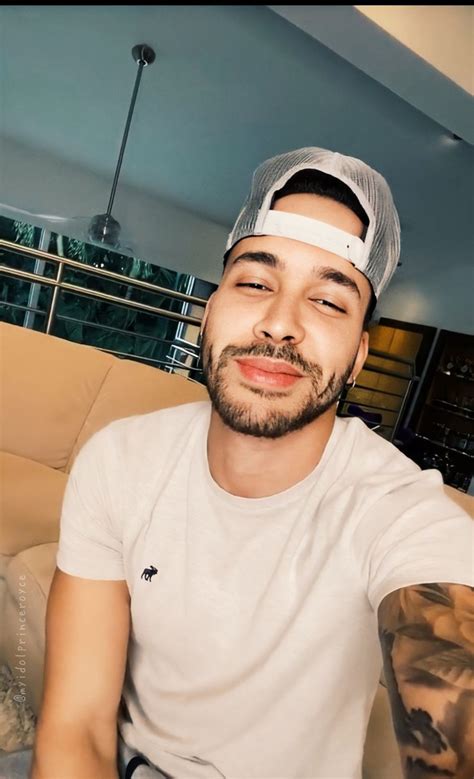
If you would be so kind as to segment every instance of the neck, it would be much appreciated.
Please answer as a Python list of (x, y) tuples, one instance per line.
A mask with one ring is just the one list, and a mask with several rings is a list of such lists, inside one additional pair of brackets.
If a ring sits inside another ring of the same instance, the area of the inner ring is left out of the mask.
[(270, 439), (238, 433), (226, 426), (216, 411), (212, 409), (207, 442), (207, 453), (210, 472), (215, 482), (223, 489), (235, 496), (253, 498), (267, 497), (286, 490), (305, 478), (319, 463), (333, 428), (336, 414), (334, 406), (314, 421), (301, 429), (276, 439)]

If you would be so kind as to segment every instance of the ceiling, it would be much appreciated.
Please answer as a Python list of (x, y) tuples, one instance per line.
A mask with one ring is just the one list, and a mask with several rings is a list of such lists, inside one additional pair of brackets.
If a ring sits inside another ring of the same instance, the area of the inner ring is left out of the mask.
[[(402, 219), (404, 257), (422, 257), (422, 270), (442, 269), (455, 235), (458, 255), (466, 265), (471, 247), (471, 176), (474, 133), (472, 96), (424, 54), (418, 54), (385, 29), (354, 6), (209, 6), (99, 6), (0, 6), (0, 138), (10, 139), (112, 179), (137, 68), (130, 53), (134, 44), (146, 42), (156, 50), (156, 62), (144, 70), (119, 184), (123, 182), (219, 224), (230, 227), (240, 208), (253, 170), (263, 159), (292, 148), (314, 144), (360, 157), (383, 173), (390, 183)], [(426, 26), (435, 51), (452, 38), (446, 19), (441, 28)], [(8, 202), (8, 182), (0, 181), (0, 202)], [(10, 205), (28, 209), (28, 190), (26, 186), (23, 202)], [(109, 197), (104, 191), (104, 210)]]
[(472, 97), (474, 90), (474, 6), (312, 6), (268, 6), (368, 75), (437, 122), (470, 143), (474, 143), (474, 118)]
[(473, 55), (474, 9), (472, 5), (461, 6), (455, 5), (416, 6), (410, 5), (397, 6), (357, 5), (355, 8), (381, 27), (392, 36), (463, 89), (473, 95), (474, 89)]

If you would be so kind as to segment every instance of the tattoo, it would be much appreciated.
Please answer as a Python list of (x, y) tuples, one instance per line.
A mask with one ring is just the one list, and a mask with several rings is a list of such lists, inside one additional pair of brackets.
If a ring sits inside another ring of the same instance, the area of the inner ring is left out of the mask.
[(434, 779), (438, 777), (451, 777), (455, 779), (474, 779), (474, 588), (464, 585), (429, 583), (403, 588), (388, 595), (381, 603), (378, 614), (379, 630), (387, 689), (389, 695), (395, 732), (399, 745), (405, 779)]

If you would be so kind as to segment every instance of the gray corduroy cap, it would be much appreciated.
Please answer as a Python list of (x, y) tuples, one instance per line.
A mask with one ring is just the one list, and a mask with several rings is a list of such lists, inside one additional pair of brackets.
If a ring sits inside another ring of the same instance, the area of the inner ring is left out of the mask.
[[(336, 253), (353, 264), (369, 280), (377, 299), (387, 286), (396, 269), (400, 254), (400, 223), (389, 186), (383, 176), (361, 160), (332, 151), (315, 147), (306, 147), (275, 156), (262, 163), (254, 172), (251, 188), (227, 241), (225, 257), (237, 242), (246, 237), (262, 235), (275, 235), (290, 238), (312, 244)], [(271, 210), (273, 197), (295, 173), (306, 169), (320, 171), (338, 179), (349, 187), (357, 198), (367, 215), (369, 223), (364, 240), (319, 221), (302, 216)]]

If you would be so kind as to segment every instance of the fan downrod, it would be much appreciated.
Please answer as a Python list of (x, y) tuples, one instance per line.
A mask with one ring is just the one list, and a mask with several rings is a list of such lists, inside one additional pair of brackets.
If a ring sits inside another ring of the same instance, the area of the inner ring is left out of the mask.
[(136, 44), (132, 49), (132, 56), (138, 67), (137, 73), (129, 108), (117, 163), (109, 201), (106, 213), (94, 216), (89, 225), (88, 235), (89, 239), (117, 249), (120, 245), (120, 234), (121, 228), (120, 224), (111, 214), (125, 149), (142, 73), (144, 67), (153, 63), (156, 57), (154, 50), (147, 44)]

